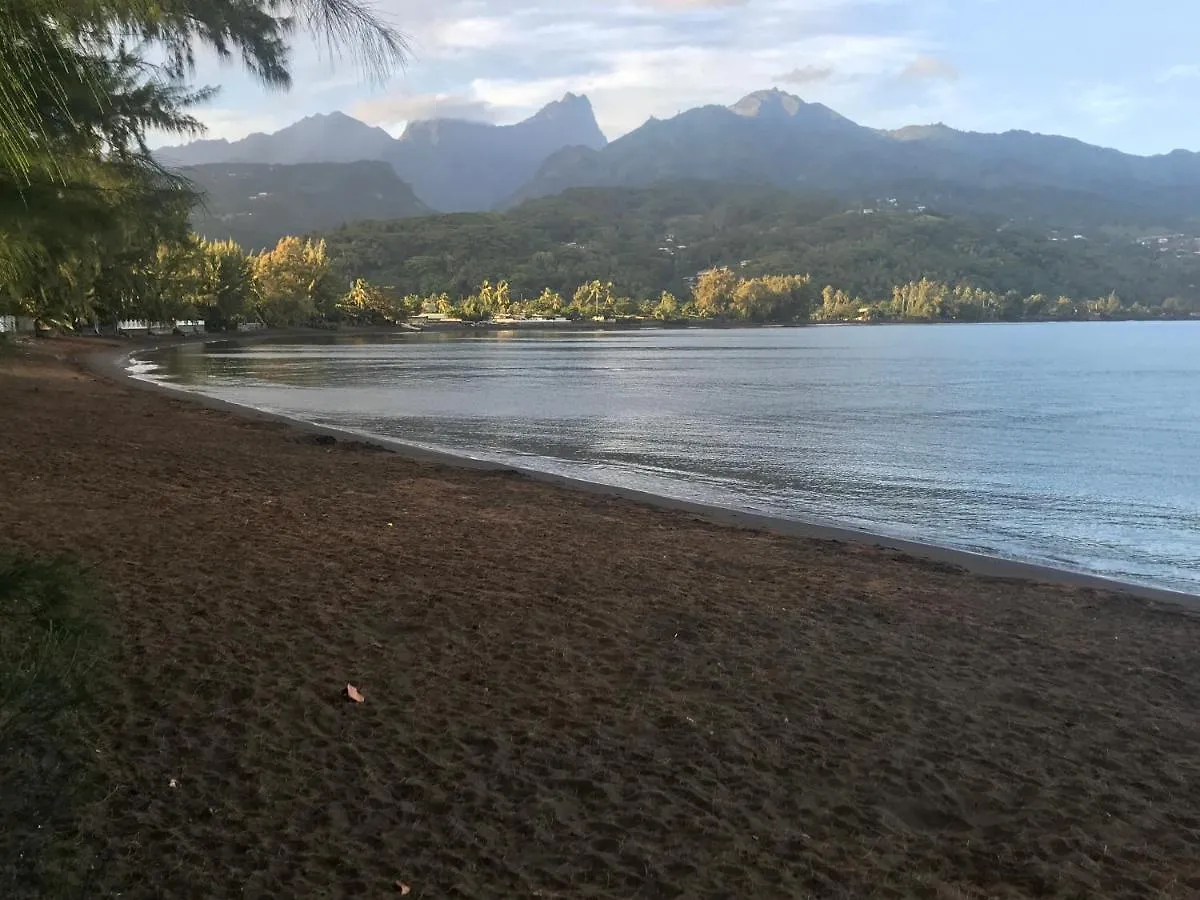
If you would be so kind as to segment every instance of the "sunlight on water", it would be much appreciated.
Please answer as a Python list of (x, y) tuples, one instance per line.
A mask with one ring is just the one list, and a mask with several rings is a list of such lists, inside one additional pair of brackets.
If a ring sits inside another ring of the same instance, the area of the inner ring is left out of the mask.
[(333, 339), (301, 345), (215, 345), (174, 350), (142, 375), (246, 404), (430, 447), (681, 498), (801, 519), (813, 519), (1192, 592), (1200, 590), (1200, 323), (1084, 323), (785, 329), (472, 334)]

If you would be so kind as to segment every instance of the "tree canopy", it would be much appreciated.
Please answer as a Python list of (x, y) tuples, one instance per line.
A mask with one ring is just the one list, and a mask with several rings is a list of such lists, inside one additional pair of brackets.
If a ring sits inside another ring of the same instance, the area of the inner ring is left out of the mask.
[(137, 275), (160, 251), (160, 245), (187, 240), (187, 213), (198, 197), (186, 181), (159, 168), (145, 145), (148, 131), (195, 135), (201, 128), (188, 110), (213, 91), (188, 84), (199, 47), (225, 58), (236, 57), (269, 88), (290, 86), (289, 53), (295, 32), (307, 28), (331, 53), (351, 53), (369, 77), (380, 77), (403, 60), (406, 50), (402, 37), (357, 0), (7, 0), (0, 8), (0, 305), (52, 322), (118, 306), (138, 289)]
[(1000, 295), (1093, 298), (1115, 293), (1128, 305), (1192, 309), (1200, 302), (1200, 255), (1158, 252), (1129, 240), (1095, 234), (1083, 239), (1000, 225), (985, 219), (943, 215), (931, 210), (847, 211), (841, 202), (820, 196), (803, 197), (751, 186), (687, 183), (640, 189), (582, 189), (527, 203), (507, 213), (468, 214), (363, 222), (324, 233), (332, 263), (344, 275), (393, 285), (405, 293), (467, 295), (485, 280), (508, 282), (515, 296), (532, 297), (545, 288), (570, 297), (581, 283), (612, 282), (614, 295), (656, 299), (664, 290), (678, 297), (689, 295), (700, 272), (723, 267), (747, 278), (789, 273), (809, 275), (819, 297), (824, 285), (869, 302), (892, 302), (894, 287), (927, 280), (952, 286), (963, 285)]

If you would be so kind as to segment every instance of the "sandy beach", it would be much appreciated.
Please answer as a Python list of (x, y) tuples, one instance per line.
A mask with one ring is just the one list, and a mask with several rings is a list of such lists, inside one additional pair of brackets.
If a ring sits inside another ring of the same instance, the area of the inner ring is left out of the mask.
[[(33, 553), (73, 553), (105, 587), (111, 646), (91, 724), (104, 797), (63, 827), (88, 856), (96, 897), (388, 897), (527, 897), (1113, 897), (1200, 897), (1200, 613), (1150, 596), (1134, 597), (1080, 582), (1036, 583), (1015, 568), (969, 572), (953, 554), (933, 558), (810, 534), (785, 534), (503, 473), (416, 459), (142, 388), (86, 369), (79, 359), (94, 343), (54, 341), (0, 360), (0, 545)], [(347, 702), (346, 683), (360, 687), (365, 703)]]

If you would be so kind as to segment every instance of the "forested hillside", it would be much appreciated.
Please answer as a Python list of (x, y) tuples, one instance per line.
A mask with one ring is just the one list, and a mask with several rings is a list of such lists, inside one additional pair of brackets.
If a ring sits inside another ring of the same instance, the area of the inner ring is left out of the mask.
[(1190, 252), (1162, 253), (1127, 240), (1005, 227), (990, 221), (889, 206), (867, 213), (828, 198), (795, 196), (768, 188), (695, 182), (636, 189), (579, 189), (525, 204), (505, 214), (473, 214), (361, 223), (325, 234), (332, 260), (346, 274), (393, 286), (402, 293), (466, 295), (485, 280), (507, 280), (515, 295), (534, 296), (545, 287), (566, 294), (595, 279), (613, 282), (615, 292), (636, 298), (657, 297), (663, 290), (685, 296), (696, 273), (714, 266), (730, 266), (744, 276), (786, 272), (809, 274), (816, 285), (830, 284), (869, 301), (889, 297), (895, 285), (927, 278), (951, 284), (967, 283), (999, 294), (1098, 297), (1116, 293), (1125, 303), (1157, 307), (1168, 299), (1181, 308), (1200, 308), (1200, 256)]
[(395, 219), (431, 213), (387, 163), (364, 161), (344, 163), (317, 163), (286, 165), (217, 164), (193, 166), (179, 170), (202, 193), (201, 202), (192, 209), (191, 222), (195, 231), (209, 240), (233, 240), (252, 250), (273, 247), (281, 237), (299, 230), (318, 230), (367, 219)]

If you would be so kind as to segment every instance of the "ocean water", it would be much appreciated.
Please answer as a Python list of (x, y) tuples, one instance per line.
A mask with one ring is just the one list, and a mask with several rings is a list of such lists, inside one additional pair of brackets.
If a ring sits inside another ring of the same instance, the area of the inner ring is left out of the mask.
[(182, 348), (137, 363), (137, 374), (179, 387), (316, 422), (473, 456), (681, 498), (797, 519), (812, 520), (1200, 594), (1200, 322), (1188, 323), (1078, 323), (549, 332), (497, 332), (330, 339), (299, 344), (224, 344)]

